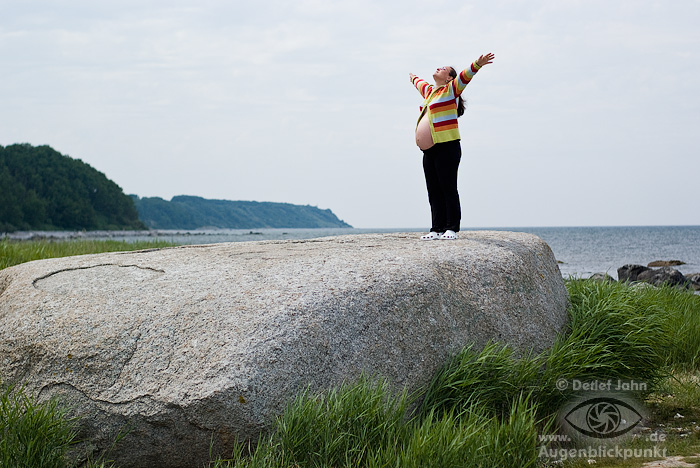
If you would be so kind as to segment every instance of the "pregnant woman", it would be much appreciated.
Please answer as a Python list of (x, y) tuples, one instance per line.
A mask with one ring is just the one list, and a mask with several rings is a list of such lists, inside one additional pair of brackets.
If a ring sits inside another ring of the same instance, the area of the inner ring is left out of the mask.
[(424, 98), (415, 133), (417, 146), (423, 151), (423, 164), (432, 219), (432, 226), (428, 235), (421, 236), (422, 240), (447, 240), (456, 239), (460, 227), (461, 211), (457, 183), (457, 173), (461, 155), (460, 137), (457, 120), (464, 112), (464, 104), (461, 94), (466, 86), (480, 69), (494, 60), (494, 54), (490, 53), (481, 56), (467, 68), (458, 74), (452, 67), (439, 67), (433, 75), (434, 86), (410, 73), (410, 80)]

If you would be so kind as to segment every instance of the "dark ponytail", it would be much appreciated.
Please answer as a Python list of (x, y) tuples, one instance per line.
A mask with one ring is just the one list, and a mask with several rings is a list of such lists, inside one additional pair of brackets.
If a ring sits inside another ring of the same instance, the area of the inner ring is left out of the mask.
[(458, 98), (457, 109), (458, 117), (460, 117), (464, 114), (466, 106), (465, 107), (465, 102), (461, 96), (459, 97)]
[[(459, 95), (457, 102), (457, 111), (458, 117), (461, 117), (464, 113), (466, 108), (464, 99), (460, 96)], [(457, 77), (457, 73), (453, 67), (450, 67), (450, 71), (449, 74), (453, 79)]]

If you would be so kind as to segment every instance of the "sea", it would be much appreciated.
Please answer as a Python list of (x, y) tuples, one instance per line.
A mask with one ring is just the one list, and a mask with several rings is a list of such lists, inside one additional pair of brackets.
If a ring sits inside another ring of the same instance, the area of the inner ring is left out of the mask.
[[(606, 273), (617, 280), (617, 268), (627, 264), (645, 265), (656, 260), (679, 260), (685, 264), (674, 267), (684, 274), (700, 273), (700, 226), (627, 226), (607, 227), (522, 227), (500, 228), (468, 228), (462, 230), (491, 230), (525, 232), (539, 236), (552, 248), (563, 277), (586, 278), (597, 272)], [(306, 239), (330, 236), (370, 233), (416, 232), (416, 240), (423, 230), (410, 228), (382, 229), (356, 228), (319, 228), (315, 229), (242, 229), (156, 230), (144, 231), (20, 232), (3, 235), (14, 239), (51, 238), (58, 239), (108, 239), (132, 241), (141, 240), (162, 240), (180, 244), (202, 244), (272, 240)]]

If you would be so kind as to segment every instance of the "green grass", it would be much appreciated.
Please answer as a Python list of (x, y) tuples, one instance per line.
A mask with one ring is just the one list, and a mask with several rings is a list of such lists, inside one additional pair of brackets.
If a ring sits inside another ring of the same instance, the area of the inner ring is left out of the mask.
[(176, 245), (171, 243), (162, 241), (139, 241), (135, 242), (107, 240), (65, 240), (55, 241), (51, 240), (29, 241), (17, 241), (2, 239), (0, 243), (0, 270), (15, 265), (35, 260), (105, 252), (128, 251), (167, 247)]
[(394, 394), (386, 381), (364, 378), (355, 384), (343, 386), (326, 394), (314, 396), (306, 392), (293, 401), (279, 419), (272, 434), (259, 442), (250, 457), (244, 456), (246, 446), (241, 444), (231, 459), (214, 461), (211, 466), (217, 468), (240, 467), (369, 467), (473, 467), (490, 468), (511, 467), (534, 468), (537, 463), (537, 433), (539, 424), (535, 404), (524, 397), (517, 400), (506, 415), (496, 416), (476, 404), (460, 413), (431, 411), (421, 415), (410, 411), (411, 399), (404, 393)]
[[(0, 384), (0, 468), (71, 468), (75, 465), (68, 460), (67, 454), (73, 445), (78, 442), (77, 435), (78, 420), (69, 417), (67, 409), (56, 399), (40, 402), (21, 387)], [(88, 461), (80, 467), (84, 468), (110, 468), (115, 465), (107, 458), (114, 447), (94, 459), (88, 455)], [(121, 432), (115, 441), (115, 445), (126, 434)]]
[[(241, 442), (229, 458), (211, 461), (211, 468), (244, 467), (252, 468), (357, 467), (413, 467), (436, 466), (477, 467), (528, 467), (547, 466), (546, 462), (538, 459), (539, 435), (556, 430), (554, 414), (572, 395), (571, 390), (558, 387), (558, 381), (624, 379), (648, 383), (648, 390), (639, 394), (653, 414), (649, 423), (669, 436), (664, 445), (670, 453), (691, 456), (700, 453), (700, 430), (695, 429), (700, 419), (700, 296), (669, 288), (636, 289), (624, 284), (568, 280), (570, 325), (551, 348), (540, 354), (517, 355), (510, 347), (494, 342), (481, 349), (467, 348), (447, 362), (426, 388), (415, 394), (395, 393), (385, 379), (368, 377), (322, 394), (303, 392), (287, 406), (270, 433), (254, 443)], [(31, 448), (49, 444), (48, 452), (61, 454), (73, 442), (72, 423), (53, 401), (39, 404), (16, 391), (4, 394), (3, 409), (17, 421), (23, 414), (46, 413), (46, 420), (63, 430), (55, 443), (28, 424), (24, 439)], [(640, 460), (600, 459), (596, 466), (641, 466)], [(566, 467), (589, 466), (586, 460), (574, 459), (563, 463)], [(629, 441), (627, 447), (647, 447), (642, 439)], [(6, 436), (16, 425), (4, 425), (4, 439), (20, 440)], [(11, 247), (5, 240), (0, 245), (3, 253)], [(0, 444), (0, 461), (8, 449)]]
[(48, 468), (65, 468), (65, 454), (75, 439), (74, 421), (68, 418), (64, 409), (54, 400), (40, 404), (20, 388), (8, 386), (0, 390), (0, 468), (19, 467)]

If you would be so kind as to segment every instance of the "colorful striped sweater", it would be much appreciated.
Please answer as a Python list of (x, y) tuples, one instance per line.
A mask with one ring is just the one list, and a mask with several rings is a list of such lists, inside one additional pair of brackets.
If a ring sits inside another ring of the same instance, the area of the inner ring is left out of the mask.
[(424, 115), (427, 108), (432, 138), (434, 143), (440, 143), (461, 139), (458, 128), (457, 99), (480, 68), (474, 61), (471, 66), (459, 73), (457, 77), (445, 85), (438, 88), (417, 77), (412, 78), (412, 82), (424, 98), (418, 122)]

